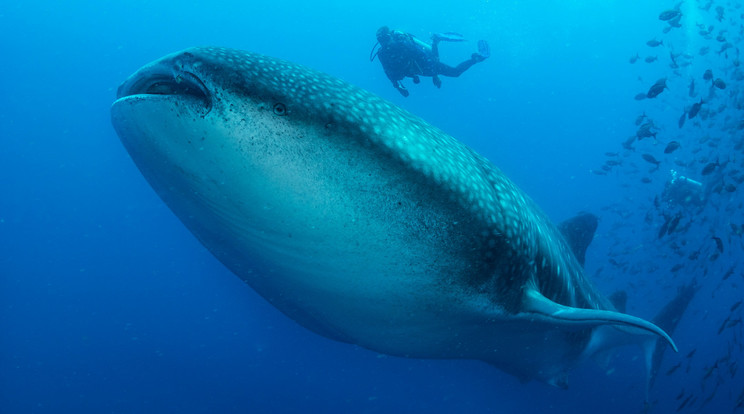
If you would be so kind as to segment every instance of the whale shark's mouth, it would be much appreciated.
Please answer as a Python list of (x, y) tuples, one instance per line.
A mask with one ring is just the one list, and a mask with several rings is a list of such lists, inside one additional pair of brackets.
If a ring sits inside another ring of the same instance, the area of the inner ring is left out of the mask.
[(135, 96), (141, 97), (152, 96), (171, 96), (188, 99), (199, 105), (203, 111), (202, 116), (206, 115), (211, 110), (212, 104), (211, 94), (199, 77), (192, 73), (184, 71), (162, 70), (154, 68), (143, 70), (135, 74), (119, 86), (117, 93), (117, 100)]

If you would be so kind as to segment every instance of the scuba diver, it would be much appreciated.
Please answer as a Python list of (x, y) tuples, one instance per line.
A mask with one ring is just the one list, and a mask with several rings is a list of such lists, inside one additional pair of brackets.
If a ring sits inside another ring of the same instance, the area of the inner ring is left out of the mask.
[(702, 183), (681, 175), (676, 170), (671, 170), (671, 179), (665, 185), (662, 195), (662, 200), (666, 202), (670, 205), (675, 205), (683, 207), (693, 205), (698, 207), (704, 205), (706, 198), (706, 189)]
[(490, 56), (490, 48), (485, 40), (478, 41), (478, 52), (472, 54), (470, 59), (464, 61), (455, 67), (439, 62), (438, 43), (442, 41), (460, 42), (465, 40), (461, 35), (451, 32), (433, 35), (431, 46), (410, 34), (395, 30), (390, 30), (386, 25), (377, 30), (377, 41), (370, 54), (370, 62), (377, 56), (386, 74), (398, 91), (405, 97), (409, 97), (409, 92), (400, 81), (407, 77), (411, 77), (416, 85), (420, 82), (419, 76), (430, 76), (438, 89), (442, 86), (439, 76), (457, 77), (476, 63), (482, 62)]

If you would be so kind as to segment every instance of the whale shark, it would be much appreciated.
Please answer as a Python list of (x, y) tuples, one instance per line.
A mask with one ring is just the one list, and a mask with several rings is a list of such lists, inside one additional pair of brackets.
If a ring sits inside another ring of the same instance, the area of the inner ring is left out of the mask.
[(110, 112), (113, 126), (138, 169), (168, 207), (215, 257), (285, 315), (319, 335), (386, 354), (414, 358), (482, 360), (524, 381), (537, 380), (565, 388), (570, 370), (587, 360), (601, 361), (617, 347), (635, 343), (645, 350), (648, 371), (658, 342), (677, 349), (669, 335), (654, 323), (618, 311), (590, 282), (565, 237), (535, 203), (486, 158), (434, 126), (374, 94), (329, 75), (289, 61), (245, 51), (215, 47), (196, 47), (171, 54), (142, 67), (121, 84)]

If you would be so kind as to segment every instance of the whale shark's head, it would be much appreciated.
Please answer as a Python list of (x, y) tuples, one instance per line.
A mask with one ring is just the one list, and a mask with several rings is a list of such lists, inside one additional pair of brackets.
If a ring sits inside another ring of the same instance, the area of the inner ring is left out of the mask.
[[(221, 165), (226, 168), (236, 163), (255, 166), (280, 161), (277, 152), (287, 152), (286, 143), (310, 134), (323, 135), (332, 140), (336, 137), (366, 139), (371, 135), (380, 135), (382, 128), (393, 129), (395, 125), (424, 124), (418, 118), (366, 91), (328, 75), (291, 62), (245, 51), (213, 47), (201, 47), (189, 49), (166, 56), (139, 69), (118, 88), (117, 99), (112, 106), (112, 122), (126, 148), (142, 172), (160, 194), (159, 183), (173, 187), (180, 183), (194, 187), (194, 181), (184, 182), (185, 177), (207, 176), (203, 165)], [(203, 191), (191, 188), (182, 191)]]
[[(228, 122), (235, 113), (240, 115), (239, 121), (257, 127), (268, 124), (276, 126), (278, 117), (288, 116), (292, 122), (325, 122), (328, 128), (351, 128), (367, 131), (378, 127), (381, 122), (403, 116), (407, 118), (407, 113), (368, 92), (328, 75), (288, 61), (239, 50), (211, 47), (189, 49), (166, 56), (141, 68), (119, 87), (113, 113), (114, 125), (118, 127), (131, 120), (152, 118), (152, 111), (168, 110), (172, 117), (210, 118), (218, 122)], [(267, 123), (260, 123), (265, 115)], [(236, 106), (239, 101), (245, 105)]]

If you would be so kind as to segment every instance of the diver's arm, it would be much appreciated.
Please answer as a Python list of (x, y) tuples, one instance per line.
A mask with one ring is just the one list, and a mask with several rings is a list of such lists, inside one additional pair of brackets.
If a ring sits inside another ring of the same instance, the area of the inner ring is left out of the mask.
[(391, 73), (385, 66), (383, 66), (385, 74), (392, 83), (393, 87), (401, 93), (404, 97), (408, 97), (410, 93), (402, 84), (400, 81), (400, 77), (395, 74)]
[(405, 50), (400, 50), (400, 45), (395, 45), (398, 47), (393, 47), (389, 45), (389, 46), (381, 48), (377, 56), (383, 67), (384, 73), (392, 83), (393, 87), (401, 93), (405, 97), (409, 96), (409, 91), (404, 87), (400, 81), (406, 76), (405, 68), (401, 67), (404, 62), (401, 61), (401, 56), (405, 56)]

